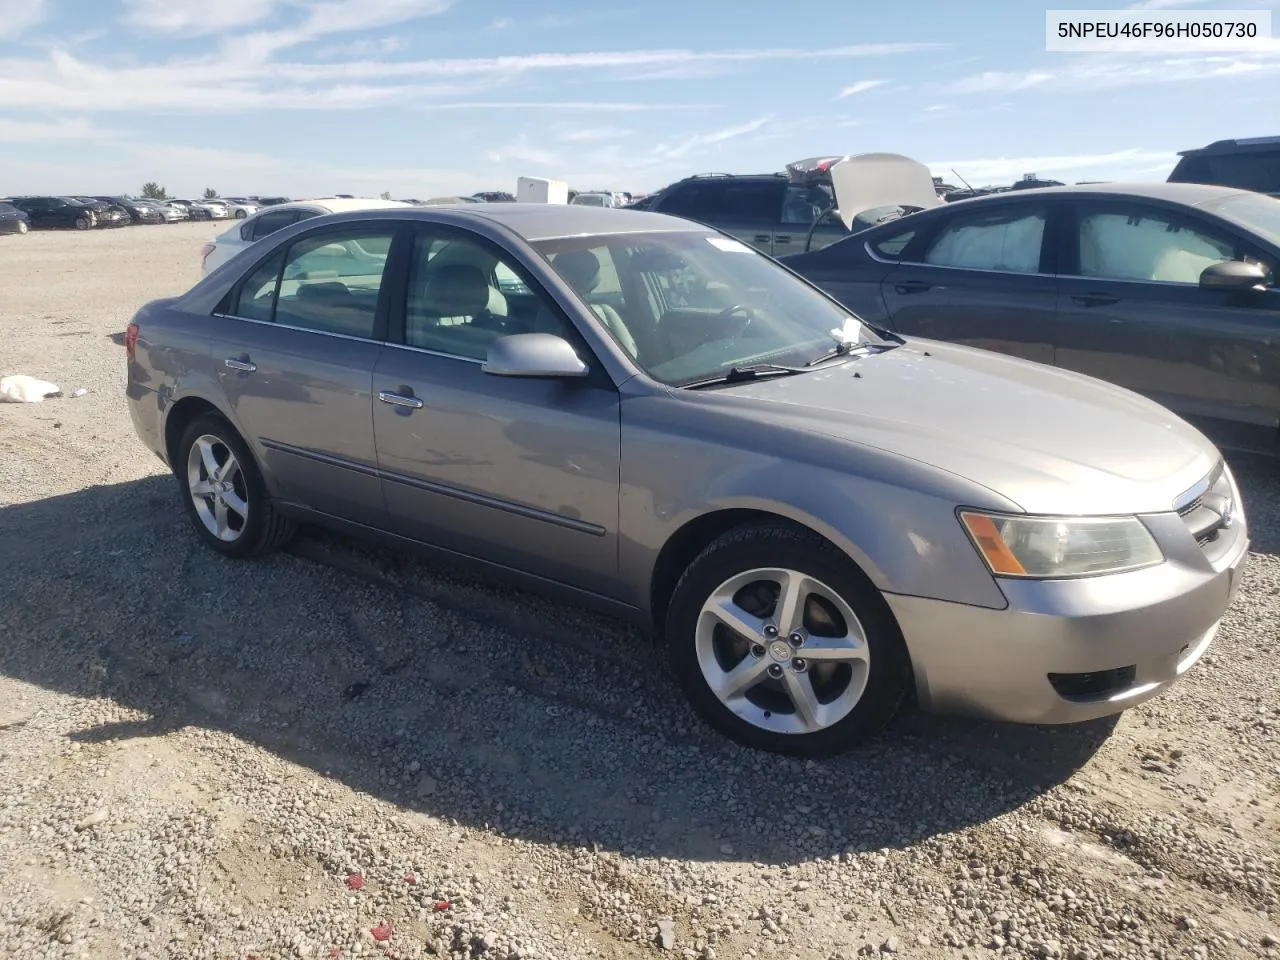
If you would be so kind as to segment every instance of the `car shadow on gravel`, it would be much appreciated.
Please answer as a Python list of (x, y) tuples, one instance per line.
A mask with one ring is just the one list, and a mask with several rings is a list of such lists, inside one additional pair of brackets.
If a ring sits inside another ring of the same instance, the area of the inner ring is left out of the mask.
[(401, 808), (404, 816), (425, 815), (536, 842), (578, 844), (642, 856), (780, 863), (902, 845), (997, 818), (1065, 780), (1087, 763), (1114, 729), (1115, 719), (1068, 727), (1030, 728), (927, 716), (908, 710), (874, 743), (839, 759), (811, 763), (746, 751), (707, 731), (685, 707), (647, 637), (626, 625), (560, 604), (454, 577), (413, 556), (368, 547), (326, 534), (307, 534), (288, 552), (255, 562), (228, 562), (204, 548), (186, 524), (172, 478), (154, 477), (0, 509), (0, 543), (22, 543), (26, 559), (0, 568), (0, 607), (6, 639), (0, 646), (0, 673), (78, 698), (107, 698), (139, 715), (116, 723), (68, 731), (68, 737), (89, 743), (168, 734), (191, 726), (222, 732)]
[(1227, 457), (1239, 487), (1249, 525), (1252, 552), (1271, 554), (1280, 553), (1280, 462), (1276, 458), (1247, 454), (1233, 454)]

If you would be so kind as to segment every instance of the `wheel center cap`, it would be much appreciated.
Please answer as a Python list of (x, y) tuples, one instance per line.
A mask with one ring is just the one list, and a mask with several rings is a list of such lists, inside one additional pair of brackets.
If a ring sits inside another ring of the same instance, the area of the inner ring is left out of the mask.
[(788, 661), (792, 658), (793, 652), (789, 642), (782, 640), (777, 640), (770, 643), (768, 648), (769, 654), (772, 659), (779, 663), (784, 663)]

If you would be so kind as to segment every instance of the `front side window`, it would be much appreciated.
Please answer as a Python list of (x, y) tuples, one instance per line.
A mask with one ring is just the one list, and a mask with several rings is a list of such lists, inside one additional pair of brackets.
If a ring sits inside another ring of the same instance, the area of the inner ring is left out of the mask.
[(1004, 209), (967, 212), (949, 219), (930, 244), (923, 257), (924, 262), (931, 265), (968, 269), (1022, 273), (1035, 273), (1039, 271), (1047, 214), (1046, 208), (1020, 206), (1015, 209)]
[(660, 212), (674, 216), (703, 221), (714, 220), (723, 212), (722, 191), (720, 181), (694, 181), (675, 188), (670, 195), (662, 199), (658, 205)]
[(1235, 245), (1231, 240), (1213, 235), (1172, 215), (1145, 208), (1086, 207), (1080, 210), (1078, 225), (1080, 275), (1100, 279), (1198, 284), (1201, 275), (1208, 266), (1235, 258)]
[(404, 338), (406, 345), (455, 357), (485, 360), (490, 345), (499, 337), (513, 333), (542, 332), (564, 336), (568, 331), (563, 314), (529, 284), (521, 267), (505, 253), (474, 236), (458, 233), (435, 235), (424, 233), (416, 239), (410, 264)]
[[(803, 364), (829, 352), (837, 341), (882, 342), (851, 313), (799, 280), (769, 258), (736, 240), (703, 231), (614, 235), (536, 241), (533, 246), (576, 292), (600, 325), (649, 375), (666, 384), (683, 385), (721, 376), (734, 367), (760, 363)], [(584, 268), (587, 254), (598, 264), (600, 277), (593, 286), (582, 281), (593, 272)], [(613, 275), (623, 296), (609, 295)], [(605, 274), (606, 257), (613, 273)], [(601, 304), (611, 308), (602, 317)]]

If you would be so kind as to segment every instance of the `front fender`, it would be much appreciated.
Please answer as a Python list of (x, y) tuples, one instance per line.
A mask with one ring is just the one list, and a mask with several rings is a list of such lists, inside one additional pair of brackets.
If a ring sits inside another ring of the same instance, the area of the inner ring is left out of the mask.
[[(751, 437), (732, 423), (684, 423), (682, 435), (672, 436), (671, 420), (662, 415), (660, 399), (630, 401), (624, 406), (621, 462), (619, 559), (621, 579), (637, 593), (630, 601), (648, 610), (648, 591), (662, 547), (686, 525), (713, 512), (748, 509), (776, 515), (813, 530), (843, 550), (883, 592), (925, 597), (998, 609), (1008, 604), (960, 525), (954, 510), (961, 503), (1004, 509), (1015, 508), (959, 478), (873, 448), (861, 447), (813, 434), (791, 433), (788, 457), (752, 450), (715, 437)], [(766, 429), (761, 447), (772, 446)], [(751, 424), (735, 424), (749, 431)]]

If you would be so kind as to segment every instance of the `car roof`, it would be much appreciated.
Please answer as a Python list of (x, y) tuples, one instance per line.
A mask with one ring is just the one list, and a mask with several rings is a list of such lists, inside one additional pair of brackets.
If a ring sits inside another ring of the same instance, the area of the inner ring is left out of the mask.
[(938, 209), (950, 209), (972, 204), (1018, 201), (1036, 197), (1114, 197), (1119, 196), (1162, 201), (1194, 206), (1205, 204), (1237, 194), (1249, 192), (1238, 188), (1187, 183), (1153, 181), (1114, 182), (1073, 186), (1060, 186), (1028, 189), (981, 196), (956, 201)]
[(527, 240), (532, 241), (578, 236), (684, 231), (711, 232), (707, 227), (692, 221), (657, 213), (616, 208), (566, 204), (518, 203), (463, 205), (450, 207), (418, 208), (424, 218), (434, 218), (435, 212), (447, 209), (453, 216), (493, 222), (504, 225)]
[(319, 207), (333, 213), (373, 209), (396, 208), (413, 206), (400, 201), (385, 200), (378, 198), (340, 198), (332, 197), (301, 201), (296, 201), (264, 207), (261, 212), (268, 212), (272, 210), (283, 210), (311, 207)]
[(1190, 149), (1179, 152), (1179, 156), (1214, 155), (1249, 152), (1270, 152), (1280, 146), (1280, 137), (1274, 136), (1217, 140), (1204, 147)]

